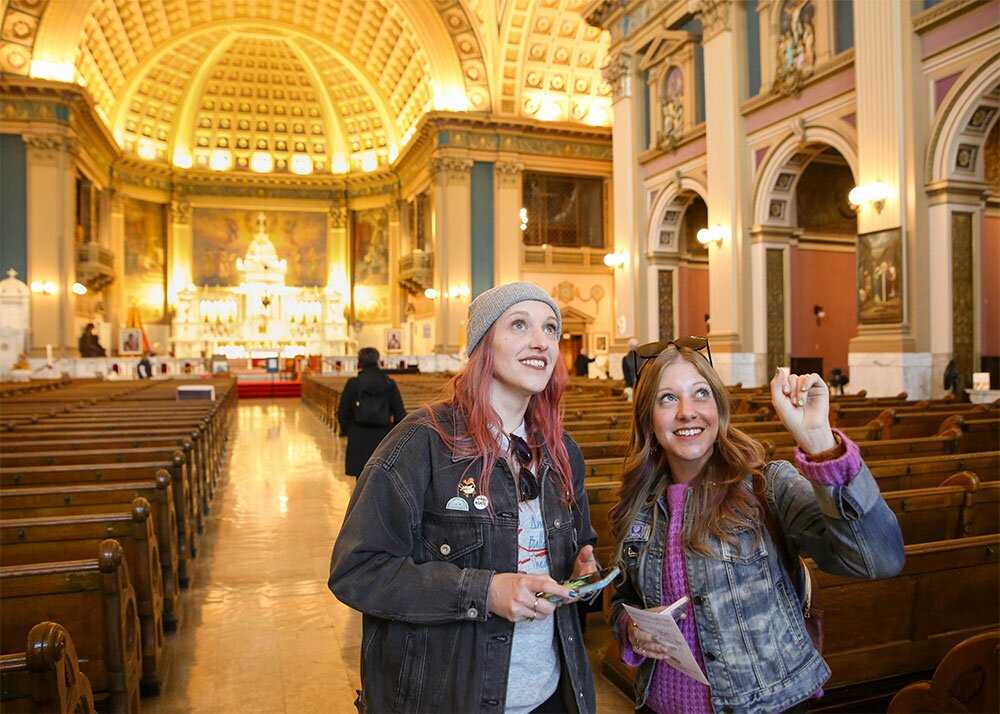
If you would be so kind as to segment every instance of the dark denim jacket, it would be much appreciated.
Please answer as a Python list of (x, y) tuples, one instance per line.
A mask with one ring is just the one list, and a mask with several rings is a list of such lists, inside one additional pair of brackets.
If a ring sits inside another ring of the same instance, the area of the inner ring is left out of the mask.
[[(813, 646), (806, 631), (799, 596), (782, 567), (779, 555), (766, 529), (741, 531), (737, 545), (713, 539), (711, 558), (685, 550), (685, 567), (715, 712), (781, 712), (812, 696), (830, 676), (830, 669)], [(823, 571), (842, 576), (873, 579), (894, 577), (904, 565), (903, 541), (895, 515), (886, 504), (866, 464), (846, 486), (826, 486), (810, 483), (787, 461), (777, 461), (765, 468), (766, 493), (770, 507), (782, 525), (789, 548), (810, 556)], [(627, 530), (622, 553), (625, 579), (612, 600), (612, 621), (620, 642), (623, 636), (618, 627), (625, 603), (646, 608), (660, 606), (663, 588), (663, 569), (669, 513), (663, 500), (641, 512)], [(638, 669), (635, 683), (636, 705), (644, 704), (656, 661), (647, 659)], [(746, 476), (745, 487), (752, 490), (751, 477)]]
[[(478, 467), (456, 459), (427, 423), (426, 408), (409, 415), (385, 438), (361, 474), (332, 554), (329, 587), (339, 600), (363, 613), (361, 672), (363, 691), (358, 703), (360, 712), (499, 713), (504, 709), (514, 623), (487, 613), (488, 585), (495, 572), (517, 572), (518, 506), (514, 484), (506, 463), (500, 460), (490, 477), (489, 509), (459, 511), (444, 508), (464, 475), (478, 476)], [(564, 436), (571, 463), (576, 502), (572, 510), (561, 502), (548, 454), (541, 465), (542, 501), (551, 576), (559, 583), (569, 577), (579, 547), (595, 543), (584, 486), (584, 465), (581, 452), (571, 438)], [(563, 697), (582, 713), (596, 712), (595, 690), (575, 606), (563, 606), (556, 609), (556, 628), (562, 667)], [(448, 407), (439, 410), (443, 424), (452, 424), (457, 434), (464, 430), (464, 419)]]

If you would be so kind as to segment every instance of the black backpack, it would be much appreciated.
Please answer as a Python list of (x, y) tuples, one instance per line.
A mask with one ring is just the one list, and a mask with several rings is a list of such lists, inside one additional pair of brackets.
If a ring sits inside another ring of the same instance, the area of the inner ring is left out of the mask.
[(389, 384), (383, 386), (367, 385), (361, 387), (354, 404), (354, 421), (357, 425), (372, 427), (386, 427), (391, 425), (391, 408), (389, 402)]

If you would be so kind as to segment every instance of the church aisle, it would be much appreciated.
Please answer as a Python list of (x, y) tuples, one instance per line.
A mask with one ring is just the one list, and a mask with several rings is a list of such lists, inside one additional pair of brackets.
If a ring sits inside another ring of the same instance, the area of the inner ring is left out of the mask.
[[(183, 620), (177, 633), (167, 638), (165, 682), (161, 696), (142, 700), (143, 711), (155, 714), (179, 714), (183, 712), (300, 713), (325, 712), (350, 714), (359, 680), (360, 615), (338, 602), (326, 589), (329, 555), (353, 488), (354, 479), (343, 474), (343, 446), (299, 400), (243, 401), (239, 406), (226, 484), (215, 504), (195, 565), (191, 588), (183, 593)], [(599, 712), (611, 714), (631, 712), (627, 699), (604, 678), (597, 676)]]

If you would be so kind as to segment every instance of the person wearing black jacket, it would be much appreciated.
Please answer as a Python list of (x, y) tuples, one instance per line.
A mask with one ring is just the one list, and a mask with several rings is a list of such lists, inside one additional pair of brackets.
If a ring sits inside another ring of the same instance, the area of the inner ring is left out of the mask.
[(384, 437), (405, 417), (406, 413), (398, 387), (379, 367), (380, 353), (374, 348), (366, 347), (359, 350), (358, 361), (359, 375), (347, 381), (338, 406), (338, 418), (341, 434), (347, 436), (345, 474), (356, 477), (360, 475), (365, 465)]
[(589, 364), (596, 361), (596, 357), (590, 357), (582, 350), (576, 357), (574, 363), (575, 371), (575, 375), (579, 377), (587, 377), (589, 374)]
[(632, 402), (634, 389), (636, 380), (636, 366), (638, 363), (638, 359), (633, 353), (638, 345), (638, 342), (634, 337), (628, 341), (628, 351), (622, 359), (622, 369), (625, 386), (623, 392), (627, 401)]

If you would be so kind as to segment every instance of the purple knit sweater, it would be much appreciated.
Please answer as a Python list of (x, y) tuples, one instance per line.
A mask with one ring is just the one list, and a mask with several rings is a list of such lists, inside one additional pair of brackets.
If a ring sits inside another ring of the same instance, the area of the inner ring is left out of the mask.
[[(659, 714), (712, 714), (709, 688), (662, 662), (658, 661), (648, 689), (646, 705)], [(690, 593), (685, 568), (682, 530), (684, 506), (689, 489), (688, 484), (673, 484), (667, 487), (667, 502), (670, 517), (663, 571), (663, 588), (662, 605), (668, 605)], [(795, 457), (796, 467), (810, 480), (820, 485), (846, 485), (859, 472), (862, 461), (858, 447), (838, 430), (833, 431), (843, 447), (843, 453), (837, 458), (821, 462), (810, 462), (805, 454), (796, 448)], [(699, 643), (693, 607), (689, 604), (678, 618), (678, 626), (700, 667), (707, 673)], [(638, 667), (646, 659), (634, 652), (627, 638), (628, 616), (623, 613), (619, 632), (623, 635), (622, 660), (627, 666)]]

